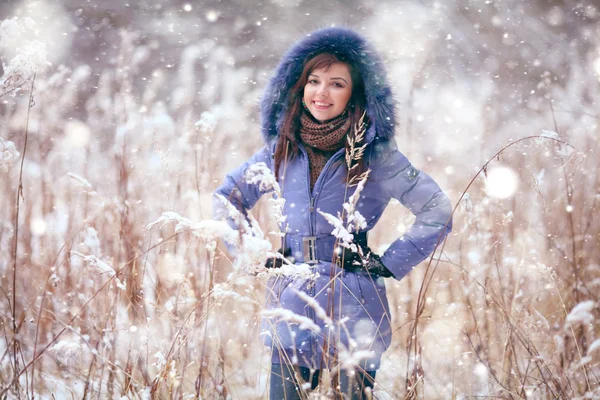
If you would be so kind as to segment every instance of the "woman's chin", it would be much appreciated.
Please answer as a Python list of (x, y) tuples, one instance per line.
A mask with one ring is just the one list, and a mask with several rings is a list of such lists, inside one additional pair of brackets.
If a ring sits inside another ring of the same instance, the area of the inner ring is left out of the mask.
[(313, 118), (320, 122), (325, 122), (329, 120), (333, 119), (340, 115), (342, 113), (339, 113), (335, 114), (328, 110), (311, 110), (311, 114)]

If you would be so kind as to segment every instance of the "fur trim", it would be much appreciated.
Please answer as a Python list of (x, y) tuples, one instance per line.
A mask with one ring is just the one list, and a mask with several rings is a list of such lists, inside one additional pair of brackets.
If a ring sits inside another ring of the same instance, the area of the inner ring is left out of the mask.
[(394, 102), (391, 90), (387, 82), (386, 75), (382, 60), (375, 50), (356, 32), (347, 28), (334, 27), (317, 30), (295, 44), (282, 59), (266, 89), (261, 102), (261, 129), (264, 140), (268, 143), (273, 141), (277, 137), (284, 118), (287, 106), (287, 95), (300, 76), (305, 61), (314, 55), (324, 52), (329, 52), (342, 55), (358, 65), (365, 86), (366, 110), (371, 124), (367, 132), (366, 142), (371, 142), (375, 137), (390, 138), (394, 137), (395, 113)]

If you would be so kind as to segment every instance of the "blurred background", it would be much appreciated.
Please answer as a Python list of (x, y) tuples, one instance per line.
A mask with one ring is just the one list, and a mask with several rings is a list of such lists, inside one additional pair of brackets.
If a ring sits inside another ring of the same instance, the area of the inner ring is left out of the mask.
[[(249, 276), (232, 276), (229, 256), (190, 232), (176, 232), (172, 224), (146, 228), (166, 211), (197, 222), (211, 217), (211, 194), (227, 173), (261, 147), (258, 106), (262, 91), (282, 55), (294, 42), (315, 29), (333, 25), (352, 27), (366, 36), (383, 55), (396, 100), (400, 122), (395, 135), (401, 151), (419, 168), (432, 175), (457, 206), (453, 233), (428, 268), (426, 261), (401, 282), (387, 282), (396, 335), (378, 376), (377, 399), (422, 396), (429, 398), (597, 398), (600, 384), (600, 258), (598, 106), (600, 83), (600, 2), (567, 0), (339, 1), (288, 0), (224, 1), (19, 1), (3, 0), (0, 4), (0, 270), (1, 301), (0, 384), (8, 396), (27, 398), (105, 398), (265, 398), (269, 356), (257, 336), (264, 282)], [(381, 251), (411, 224), (413, 216), (394, 202), (369, 240)], [(274, 226), (266, 201), (252, 211), (266, 232)], [(405, 380), (417, 365), (421, 371), (419, 383), (409, 391)], [(418, 315), (420, 348), (414, 353), (411, 326)], [(327, 397), (326, 386), (310, 398)], [(417, 315), (417, 302), (425, 301), (425, 310)], [(21, 165), (23, 190), (17, 201)], [(427, 292), (419, 289), (431, 279)]]

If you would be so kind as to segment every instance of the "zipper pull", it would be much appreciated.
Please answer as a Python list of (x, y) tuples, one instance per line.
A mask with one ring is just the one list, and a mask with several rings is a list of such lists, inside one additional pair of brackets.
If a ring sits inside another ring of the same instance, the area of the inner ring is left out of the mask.
[(310, 199), (310, 203), (309, 210), (310, 212), (314, 212), (314, 197), (311, 197)]

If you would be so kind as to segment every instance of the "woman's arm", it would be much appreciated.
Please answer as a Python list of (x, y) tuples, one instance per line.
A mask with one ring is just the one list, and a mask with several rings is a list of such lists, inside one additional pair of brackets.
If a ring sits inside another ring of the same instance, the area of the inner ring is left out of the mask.
[(414, 168), (406, 157), (398, 151), (393, 139), (387, 143), (380, 144), (385, 150), (382, 155), (384, 161), (375, 173), (386, 196), (397, 199), (416, 216), (416, 220), (406, 233), (393, 242), (381, 257), (381, 261), (393, 274), (396, 279), (401, 279), (415, 266), (428, 257), (433, 252), (435, 247), (452, 230), (452, 222), (451, 218), (452, 208), (450, 201), (437, 184), (429, 175)]
[(269, 147), (265, 146), (251, 157), (251, 158), (226, 176), (224, 182), (217, 188), (213, 194), (213, 219), (226, 220), (232, 228), (237, 229), (238, 227), (236, 223), (230, 216), (226, 206), (221, 199), (223, 198), (227, 199), (247, 220), (247, 211), (253, 207), (261, 196), (269, 191), (261, 191), (258, 184), (248, 183), (245, 178), (248, 168), (257, 163), (263, 162), (272, 170), (272, 164), (271, 151)]

